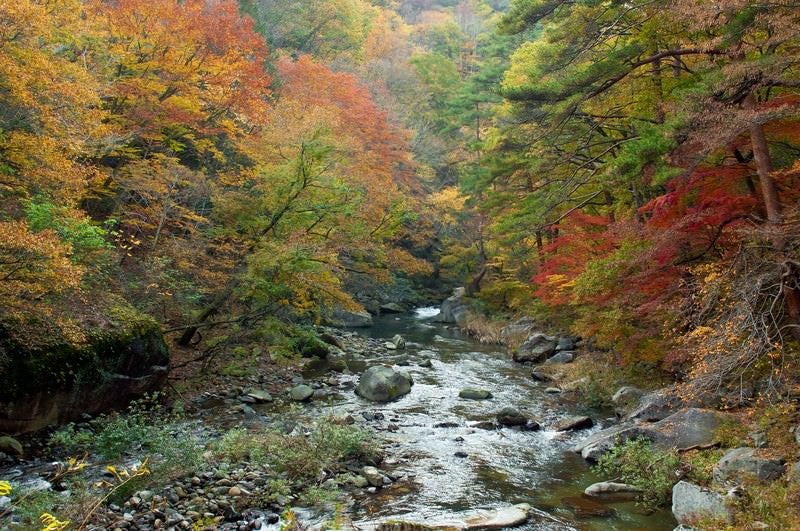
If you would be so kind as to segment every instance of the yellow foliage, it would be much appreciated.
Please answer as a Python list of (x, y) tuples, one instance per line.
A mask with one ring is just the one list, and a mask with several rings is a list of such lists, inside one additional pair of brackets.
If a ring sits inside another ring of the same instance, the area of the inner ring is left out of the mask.
[(69, 520), (65, 521), (60, 521), (54, 516), (48, 513), (44, 513), (39, 517), (43, 525), (42, 531), (60, 531), (65, 529), (69, 526), (70, 522)]
[(9, 482), (5, 481), (0, 481), (0, 496), (6, 496), (12, 492), (12, 488)]

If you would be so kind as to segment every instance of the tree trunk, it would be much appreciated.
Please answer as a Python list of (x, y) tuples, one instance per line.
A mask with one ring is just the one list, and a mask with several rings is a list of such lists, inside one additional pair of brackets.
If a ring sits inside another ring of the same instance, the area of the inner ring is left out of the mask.
[(189, 346), (191, 342), (201, 325), (205, 323), (208, 319), (219, 312), (230, 297), (238, 284), (238, 280), (234, 278), (223, 291), (219, 293), (200, 315), (195, 322), (197, 324), (186, 329), (176, 343), (181, 346)]
[[(772, 169), (772, 163), (763, 127), (761, 124), (756, 123), (749, 128), (754, 159), (759, 180), (762, 197), (770, 229), (774, 231), (772, 238), (772, 244), (779, 257), (781, 264), (782, 289), (785, 300), (787, 313), (792, 326), (792, 335), (800, 341), (800, 292), (794, 287), (796, 283), (796, 273), (784, 251), (786, 244), (785, 238), (781, 232), (782, 214), (777, 184), (771, 175)], [(753, 94), (749, 93), (743, 101), (743, 107), (747, 109), (754, 109), (756, 104)]]

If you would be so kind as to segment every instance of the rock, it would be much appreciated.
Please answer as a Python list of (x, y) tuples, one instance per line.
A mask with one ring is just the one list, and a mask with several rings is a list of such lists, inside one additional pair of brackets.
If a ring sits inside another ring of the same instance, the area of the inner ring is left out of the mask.
[(561, 389), (560, 389), (556, 387), (549, 387), (544, 389), (544, 392), (548, 394), (557, 394), (561, 393)]
[(762, 482), (773, 480), (782, 476), (785, 470), (785, 462), (781, 459), (767, 458), (756, 456), (756, 448), (742, 448), (730, 449), (713, 468), (713, 478), (717, 481), (722, 482), (727, 481), (738, 482), (750, 476)]
[(536, 431), (540, 430), (541, 427), (539, 423), (533, 420), (528, 420), (528, 422), (523, 426), (519, 427), (521, 431)]
[(530, 506), (526, 504), (521, 504), (510, 507), (501, 508), (490, 511), (482, 511), (472, 517), (465, 519), (463, 529), (471, 530), (500, 529), (510, 528), (519, 526), (527, 522)]
[(481, 389), (473, 388), (464, 388), (459, 393), (460, 398), (475, 400), (480, 400), (489, 399), (493, 397), (490, 391)]
[(627, 415), (627, 420), (653, 422), (661, 420), (669, 416), (685, 406), (683, 399), (679, 397), (673, 388), (665, 388), (641, 396), (638, 403), (631, 413)]
[(494, 422), (490, 421), (482, 421), (472, 425), (471, 427), (474, 428), (490, 431), (497, 429), (498, 427)]
[(594, 425), (594, 421), (589, 416), (573, 416), (562, 420), (555, 425), (554, 429), (559, 432), (566, 431), (575, 431), (583, 429), (590, 428)]
[(329, 345), (334, 346), (342, 350), (344, 349), (344, 345), (340, 339), (332, 333), (328, 332), (323, 332), (319, 334), (319, 339), (325, 343)]
[(732, 522), (732, 515), (725, 502), (725, 497), (719, 494), (685, 481), (680, 481), (673, 487), (672, 496), (672, 513), (679, 524), (692, 525), (701, 521), (707, 522), (708, 520)]
[(242, 491), (239, 487), (235, 486), (233, 486), (229, 488), (227, 492), (229, 496), (236, 497), (238, 497), (242, 495)]
[(436, 319), (438, 322), (456, 324), (460, 326), (465, 323), (469, 312), (469, 304), (464, 300), (465, 296), (465, 289), (462, 287), (454, 289), (452, 296), (442, 301), (440, 313)]
[(362, 468), (361, 474), (367, 481), (370, 486), (377, 487), (382, 487), (384, 483), (383, 480), (383, 476), (377, 468), (370, 466), (366, 466)]
[(535, 381), (540, 382), (548, 382), (552, 380), (552, 378), (548, 375), (544, 373), (537, 371), (533, 370), (531, 374), (531, 378)]
[[(82, 329), (76, 332), (88, 340), (73, 343), (59, 335), (42, 332), (25, 334), (24, 341), (18, 342), (19, 332), (10, 333), (6, 324), (0, 322), (0, 352), (5, 353), (0, 390), (0, 432), (13, 434), (31, 432), (50, 426), (80, 420), (83, 414), (94, 415), (109, 410), (126, 408), (132, 400), (159, 389), (166, 383), (170, 355), (158, 322), (138, 311), (121, 299), (106, 300), (101, 297), (91, 300), (89, 316), (81, 305), (72, 309), (75, 320)], [(96, 319), (98, 314), (109, 318)]]
[(500, 341), (501, 343), (510, 347), (514, 347), (524, 341), (531, 333), (534, 327), (534, 321), (532, 317), (525, 316), (519, 319), (513, 323), (502, 328), (500, 332)]
[(441, 423), (437, 423), (432, 427), (437, 428), (456, 428), (460, 427), (460, 424), (456, 422), (439, 422)]
[(246, 396), (253, 399), (257, 402), (262, 403), (272, 402), (273, 398), (271, 394), (264, 390), (260, 390), (254, 389), (246, 392)]
[(432, 361), (429, 359), (424, 359), (418, 363), (418, 366), (424, 368), (432, 368), (433, 366)]
[(360, 475), (357, 475), (353, 477), (352, 482), (355, 487), (360, 488), (365, 488), (369, 486), (369, 484), (368, 480), (364, 477)]
[(558, 352), (546, 360), (544, 364), (546, 365), (555, 364), (563, 364), (572, 363), (574, 360), (574, 352), (570, 351), (562, 351)]
[(520, 411), (512, 407), (505, 407), (498, 412), (496, 417), (499, 424), (503, 426), (523, 426), (527, 424), (528, 420)]
[(628, 484), (609, 481), (605, 481), (592, 484), (584, 490), (584, 494), (588, 496), (598, 497), (601, 496), (618, 496), (623, 495), (629, 497), (634, 497), (641, 493), (641, 489)]
[(0, 439), (0, 451), (8, 454), (20, 456), (23, 454), (23, 448), (20, 442), (12, 437), (8, 436), (2, 436)]
[(456, 451), (454, 454), (455, 457), (460, 458), (468, 458), (468, 454), (466, 452), (460, 451)]
[(289, 396), (292, 401), (299, 402), (304, 402), (311, 399), (314, 394), (314, 389), (307, 385), (303, 384), (294, 387), (289, 391)]
[(800, 462), (797, 462), (789, 468), (788, 477), (789, 481), (795, 483), (800, 483)]
[(800, 444), (800, 425), (799, 425), (795, 427), (794, 434), (795, 441), (799, 446)]
[(406, 345), (406, 342), (404, 338), (398, 334), (395, 334), (390, 341), (395, 347), (396, 349), (400, 350), (405, 349)]
[(559, 337), (557, 341), (556, 350), (557, 352), (566, 351), (574, 351), (576, 347), (574, 338), (570, 337)]
[(695, 446), (702, 446), (714, 443), (717, 430), (721, 422), (726, 419), (732, 420), (736, 418), (715, 410), (695, 408), (688, 408), (679, 411), (656, 423), (652, 424), (649, 428), (655, 443), (663, 448), (685, 449)]
[(644, 393), (642, 390), (633, 386), (623, 386), (616, 391), (612, 397), (612, 402), (618, 415), (624, 416), (632, 412), (633, 409), (636, 408), (640, 400)]
[(614, 509), (589, 497), (583, 496), (576, 496), (562, 499), (561, 502), (574, 512), (575, 516), (579, 518), (584, 518), (607, 517), (615, 515)]
[(622, 443), (629, 439), (638, 437), (648, 439), (658, 446), (665, 449), (684, 449), (692, 447), (709, 445), (714, 443), (717, 428), (724, 418), (733, 418), (729, 415), (717, 411), (695, 408), (689, 408), (680, 411), (658, 422), (651, 424), (624, 424), (598, 431), (576, 445), (573, 450), (580, 453), (586, 460), (595, 461), (616, 444)]
[(756, 448), (766, 448), (768, 445), (766, 434), (763, 432), (755, 432), (748, 435), (753, 442), (753, 446)]
[(530, 335), (514, 352), (513, 357), (514, 361), (521, 362), (529, 362), (538, 363), (543, 361), (555, 352), (556, 344), (553, 338), (540, 333)]
[(390, 302), (380, 305), (380, 314), (391, 314), (402, 313), (406, 312), (406, 308), (402, 305), (398, 303), (394, 302)]
[(410, 392), (413, 381), (408, 373), (396, 371), (390, 367), (384, 366), (373, 366), (366, 370), (362, 375), (356, 388), (356, 393), (365, 399), (377, 402), (388, 402), (396, 399)]
[(362, 328), (371, 327), (373, 323), (372, 315), (366, 311), (359, 311), (347, 310), (337, 306), (325, 320), (325, 324), (339, 328)]

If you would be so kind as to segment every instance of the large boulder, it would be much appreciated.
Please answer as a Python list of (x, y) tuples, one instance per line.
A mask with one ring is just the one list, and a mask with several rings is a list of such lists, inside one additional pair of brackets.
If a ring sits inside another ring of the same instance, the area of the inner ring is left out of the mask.
[(410, 392), (413, 381), (408, 373), (397, 371), (387, 366), (373, 366), (366, 370), (361, 376), (355, 391), (360, 396), (368, 400), (379, 402), (388, 402), (396, 399)]
[(531, 333), (535, 325), (533, 318), (525, 316), (512, 323), (502, 328), (500, 332), (500, 340), (502, 344), (513, 347), (523, 342)]
[(620, 416), (624, 416), (629, 414), (636, 408), (644, 393), (641, 389), (633, 386), (622, 386), (613, 395), (611, 400), (615, 408), (615, 412)]
[(672, 496), (672, 513), (679, 524), (690, 526), (700, 522), (716, 521), (720, 523), (730, 523), (732, 519), (732, 514), (726, 503), (726, 498), (720, 494), (685, 481), (680, 481), (673, 487)]
[(658, 422), (650, 424), (623, 424), (598, 431), (576, 444), (572, 449), (588, 460), (595, 461), (614, 446), (634, 438), (646, 438), (663, 449), (686, 449), (698, 446), (710, 445), (714, 443), (717, 429), (723, 420), (734, 418), (729, 415), (717, 411), (697, 408), (686, 408)]
[(324, 324), (339, 328), (367, 328), (373, 326), (373, 319), (371, 314), (364, 310), (362, 311), (350, 310), (340, 307), (335, 307), (324, 321)]
[(460, 326), (465, 324), (469, 314), (469, 306), (465, 298), (465, 289), (462, 287), (454, 289), (453, 295), (442, 302), (440, 313), (437, 319), (438, 322), (456, 324)]
[(739, 482), (748, 477), (764, 482), (776, 479), (782, 476), (785, 470), (785, 462), (781, 459), (761, 457), (757, 454), (757, 449), (743, 447), (729, 450), (714, 467), (713, 476), (716, 481), (722, 482), (726, 481)]
[[(83, 414), (94, 415), (108, 410), (125, 408), (133, 399), (161, 388), (167, 379), (169, 352), (158, 323), (120, 300), (97, 301), (95, 311), (103, 316), (79, 320), (87, 341), (73, 343), (58, 334), (45, 333), (46, 323), (41, 336), (17, 339), (15, 330), (4, 328), (8, 323), (0, 323), (0, 405), (0, 433), (25, 433), (79, 419)], [(83, 316), (84, 309), (76, 308), (74, 314)]]
[(526, 362), (540, 363), (545, 360), (555, 352), (556, 346), (556, 339), (541, 333), (536, 333), (529, 336), (513, 353), (513, 357), (514, 361), (525, 363)]
[(649, 422), (653, 422), (661, 420), (672, 414), (684, 406), (684, 400), (677, 394), (673, 388), (664, 388), (641, 396), (638, 403), (627, 416), (627, 420)]

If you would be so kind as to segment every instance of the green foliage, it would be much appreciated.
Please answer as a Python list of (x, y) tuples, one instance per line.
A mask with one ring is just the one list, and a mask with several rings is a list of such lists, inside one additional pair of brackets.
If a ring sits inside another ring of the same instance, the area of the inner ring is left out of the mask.
[(692, 482), (704, 486), (709, 486), (713, 479), (712, 475), (714, 467), (724, 454), (723, 450), (715, 449), (690, 452), (684, 455), (684, 466), (686, 470), (686, 478)]
[(671, 498), (672, 487), (678, 481), (679, 459), (675, 452), (661, 450), (655, 447), (648, 439), (634, 438), (614, 447), (599, 460), (595, 468), (598, 473), (610, 479), (615, 479), (631, 485), (643, 491), (639, 497), (639, 502), (646, 507), (653, 509), (667, 504)]
[(125, 412), (99, 416), (91, 421), (93, 431), (77, 430), (73, 423), (58, 430), (50, 437), (49, 444), (53, 447), (61, 448), (71, 454), (86, 452), (96, 453), (108, 460), (116, 460), (127, 452), (141, 449), (151, 455), (151, 469), (154, 476), (169, 478), (195, 470), (202, 462), (201, 442), (180, 424), (182, 420), (178, 414), (166, 411), (159, 403), (161, 397), (157, 393), (141, 400), (133, 402)]
[(714, 434), (715, 441), (718, 441), (723, 448), (735, 448), (747, 445), (747, 439), (748, 429), (746, 425), (739, 420), (735, 418), (724, 417), (720, 422)]
[(38, 197), (28, 203), (25, 212), (29, 225), (33, 231), (37, 232), (47, 229), (53, 229), (61, 238), (72, 246), (75, 260), (84, 261), (93, 253), (103, 250), (108, 250), (113, 248), (107, 240), (109, 235), (106, 230), (89, 219), (78, 214), (75, 210), (55, 204), (41, 197)]

